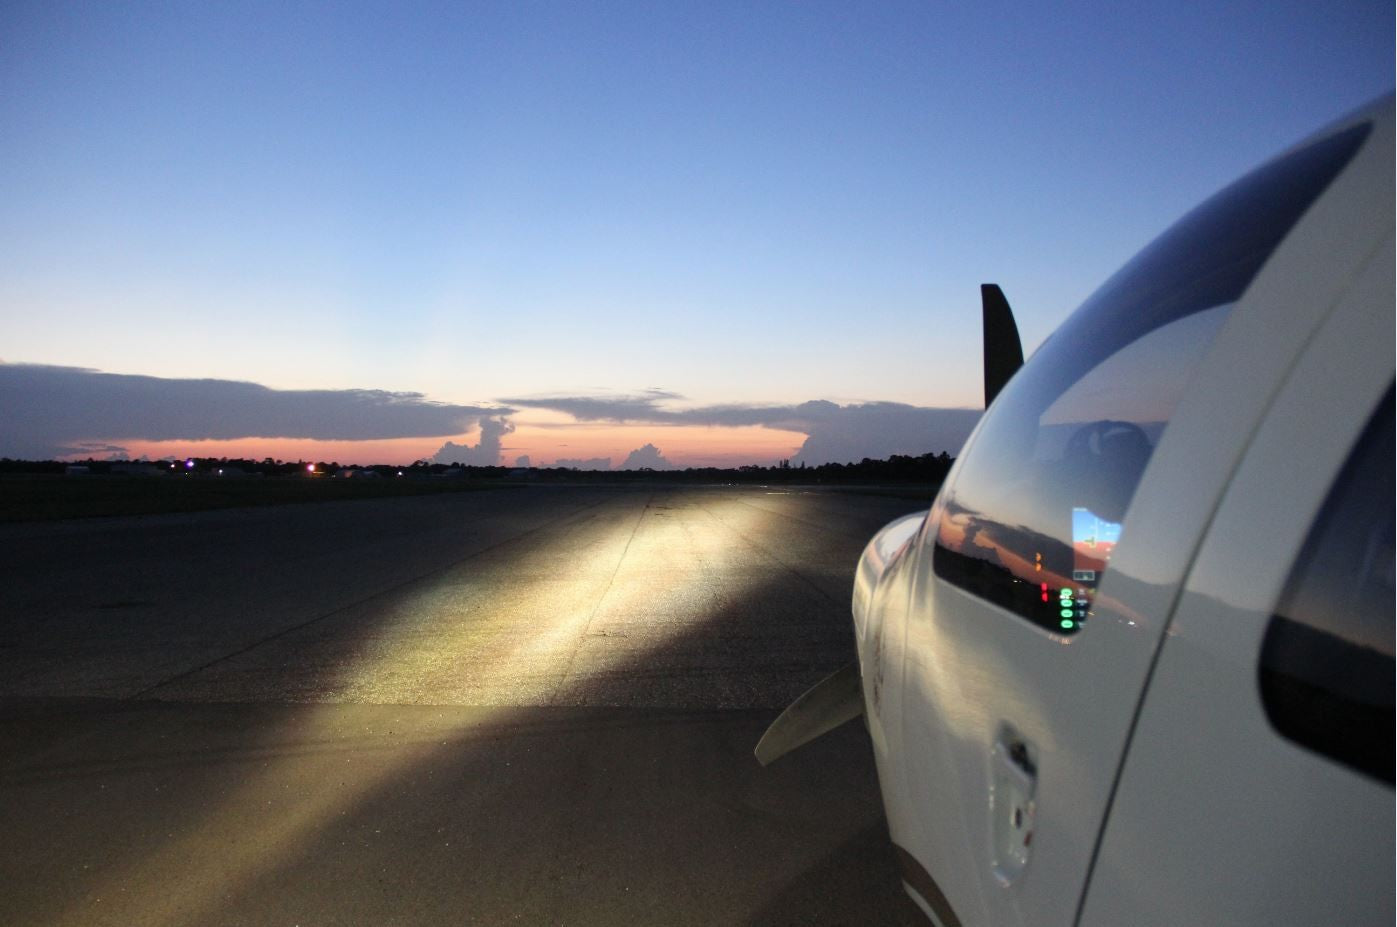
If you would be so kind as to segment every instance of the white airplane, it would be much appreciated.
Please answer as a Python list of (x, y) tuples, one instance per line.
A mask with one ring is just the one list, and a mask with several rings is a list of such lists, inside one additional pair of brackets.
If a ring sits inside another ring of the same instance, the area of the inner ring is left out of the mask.
[(1392, 925), (1394, 917), (1394, 107), (1390, 95), (1282, 153), (1194, 209), (1115, 274), (1022, 365), (1013, 319), (997, 287), (985, 286), (987, 409), (929, 510), (888, 524), (868, 545), (858, 566), (852, 606), (859, 661), (808, 692), (773, 725), (756, 751), (765, 763), (861, 711), (868, 723), (892, 840), (908, 892), (935, 925)]

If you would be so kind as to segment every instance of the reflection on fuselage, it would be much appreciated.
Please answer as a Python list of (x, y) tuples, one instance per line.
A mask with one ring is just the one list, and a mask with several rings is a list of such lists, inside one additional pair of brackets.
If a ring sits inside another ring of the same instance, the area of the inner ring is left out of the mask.
[(954, 505), (948, 507), (938, 526), (934, 565), (937, 575), (986, 600), (1031, 618), (1036, 624), (1059, 633), (1074, 633), (1086, 618), (1094, 585), (1073, 580), (1074, 548), (1048, 535), (1020, 526), (1006, 526)]

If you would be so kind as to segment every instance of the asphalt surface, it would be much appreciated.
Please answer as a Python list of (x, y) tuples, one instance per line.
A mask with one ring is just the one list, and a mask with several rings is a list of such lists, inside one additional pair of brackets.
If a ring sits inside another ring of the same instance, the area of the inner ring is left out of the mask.
[(920, 503), (884, 496), (753, 488), (529, 489), (0, 528), (0, 924), (916, 924), (896, 877), (866, 734), (854, 723), (763, 770), (750, 751), (780, 708), (853, 656), (847, 611), (856, 556), (876, 528)]

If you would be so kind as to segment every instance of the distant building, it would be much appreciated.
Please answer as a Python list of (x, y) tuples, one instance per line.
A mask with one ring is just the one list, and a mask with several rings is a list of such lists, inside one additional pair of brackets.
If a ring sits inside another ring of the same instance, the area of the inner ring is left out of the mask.
[(167, 468), (148, 462), (119, 462), (111, 464), (110, 473), (118, 475), (153, 477), (163, 477), (167, 472)]

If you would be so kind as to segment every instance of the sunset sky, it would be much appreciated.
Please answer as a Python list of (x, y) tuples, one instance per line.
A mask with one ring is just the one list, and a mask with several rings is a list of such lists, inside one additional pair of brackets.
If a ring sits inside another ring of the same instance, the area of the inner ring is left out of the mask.
[(1392, 3), (704, 3), (0, 3), (0, 456), (239, 456), (396, 463), (423, 458), (513, 464), (732, 466), (794, 458), (812, 463), (958, 449), (980, 406), (979, 283), (1002, 284), (1030, 351), (1123, 261), (1197, 202), (1266, 157), (1393, 86)]

